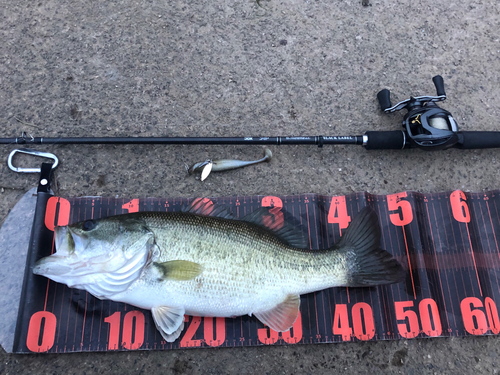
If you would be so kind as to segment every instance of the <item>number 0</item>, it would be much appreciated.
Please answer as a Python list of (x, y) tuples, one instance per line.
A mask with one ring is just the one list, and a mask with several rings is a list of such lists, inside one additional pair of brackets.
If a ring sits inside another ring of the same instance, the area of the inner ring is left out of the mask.
[(69, 201), (63, 198), (57, 197), (50, 197), (48, 201), (47, 201), (45, 217), (45, 225), (49, 230), (54, 231), (55, 226), (64, 226), (68, 225), (69, 221), (70, 212), (71, 206)]
[(57, 321), (56, 317), (53, 313), (46, 311), (39, 311), (32, 315), (29, 324), (26, 343), (28, 349), (33, 352), (46, 352), (51, 349), (54, 344)]

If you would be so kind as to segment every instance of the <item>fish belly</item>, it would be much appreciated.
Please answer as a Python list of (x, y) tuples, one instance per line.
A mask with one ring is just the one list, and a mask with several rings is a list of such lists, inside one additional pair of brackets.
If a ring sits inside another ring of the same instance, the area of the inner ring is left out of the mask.
[(131, 285), (127, 291), (113, 297), (113, 300), (130, 304), (141, 308), (148, 309), (159, 306), (178, 307), (184, 308), (187, 315), (221, 317), (231, 317), (244, 315), (259, 311), (269, 310), (286, 298), (287, 294), (278, 288), (261, 288), (258, 292), (254, 290), (220, 287), (217, 282), (210, 284), (204, 283), (205, 287), (200, 285), (206, 280), (200, 277), (200, 280), (184, 282), (164, 282), (159, 285), (150, 285), (146, 282), (139, 281)]

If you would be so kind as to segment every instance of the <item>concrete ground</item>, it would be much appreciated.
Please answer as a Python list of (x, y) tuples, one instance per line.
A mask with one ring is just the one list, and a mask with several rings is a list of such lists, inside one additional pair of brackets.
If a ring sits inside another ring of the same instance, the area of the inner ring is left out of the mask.
[[(2, 1), (0, 8), (0, 137), (16, 137), (24, 131), (35, 136), (213, 136), (358, 135), (370, 130), (399, 130), (403, 114), (384, 115), (379, 109), (375, 94), (382, 88), (390, 88), (394, 102), (418, 95), (434, 95), (432, 76), (442, 74), (449, 99), (442, 106), (453, 113), (462, 130), (499, 130), (500, 102), (500, 3), (496, 0), (446, 1), (372, 0), (364, 7), (361, 1), (289, 0), (143, 1), (121, 0), (95, 1)], [(262, 156), (260, 146), (81, 146), (36, 146), (56, 154), (62, 161), (56, 173), (57, 193), (63, 196), (105, 195), (131, 198), (146, 197), (277, 195), (308, 193), (339, 195), (356, 191), (389, 194), (407, 190), (435, 192), (459, 189), (478, 192), (500, 188), (500, 150), (450, 150), (431, 153), (418, 150), (392, 151), (368, 151), (359, 146), (290, 146), (272, 147), (274, 158), (271, 163), (213, 175), (203, 183), (186, 174), (184, 165), (212, 158), (250, 159)], [(321, 345), (304, 345), (271, 347), (54, 355), (13, 355), (0, 352), (0, 374), (87, 374), (96, 372), (201, 374), (250, 373), (402, 373), (415, 374), (496, 373), (499, 365), (498, 337), (467, 337)], [(5, 164), (0, 169), (0, 218), (4, 219), (23, 193), (37, 184), (37, 176), (12, 173)], [(0, 157), (5, 159), (14, 146), (0, 146)]]

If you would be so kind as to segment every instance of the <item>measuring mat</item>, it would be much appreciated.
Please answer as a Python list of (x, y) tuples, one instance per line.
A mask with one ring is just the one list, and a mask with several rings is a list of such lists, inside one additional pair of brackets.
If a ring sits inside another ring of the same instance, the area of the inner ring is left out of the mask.
[(175, 343), (166, 343), (156, 329), (150, 311), (121, 303), (99, 300), (85, 291), (72, 289), (32, 273), (33, 264), (39, 259), (54, 252), (54, 225), (65, 225), (84, 220), (140, 211), (178, 211), (191, 199), (118, 199), (98, 197), (82, 198), (62, 198), (39, 192), (12, 352), (20, 353), (41, 352), (57, 353), (82, 351), (163, 350), (193, 347), (223, 347), (312, 343), (335, 343), (349, 341), (382, 340), (406, 338), (499, 334), (500, 322), (497, 305), (500, 301), (500, 251), (496, 235), (500, 232), (500, 191), (476, 194), (457, 191), (449, 193), (425, 194), (405, 192), (385, 196), (362, 193), (334, 197), (317, 195), (232, 197), (211, 199), (216, 204), (227, 206), (240, 218), (262, 206), (274, 207), (263, 221), (269, 225), (283, 222), (285, 210), (301, 223), (311, 249), (325, 249), (336, 243), (355, 215), (365, 206), (371, 206), (377, 214), (382, 231), (381, 247), (393, 255), (406, 269), (406, 281), (398, 284), (366, 288), (333, 288), (301, 296), (300, 314), (290, 331), (279, 333), (272, 330), (253, 317), (219, 318), (185, 316), (185, 329)]

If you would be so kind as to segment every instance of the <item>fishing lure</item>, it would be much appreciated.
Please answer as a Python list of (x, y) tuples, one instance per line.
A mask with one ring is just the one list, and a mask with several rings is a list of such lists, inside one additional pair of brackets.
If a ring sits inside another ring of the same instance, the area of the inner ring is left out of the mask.
[(264, 161), (269, 162), (272, 157), (272, 152), (268, 148), (264, 148), (264, 157), (260, 159), (252, 161), (248, 161), (229, 159), (225, 159), (212, 161), (211, 159), (196, 163), (190, 167), (186, 166), (186, 170), (190, 175), (201, 171), (201, 181), (205, 180), (211, 172), (217, 172), (240, 168), (246, 166), (259, 163)]

